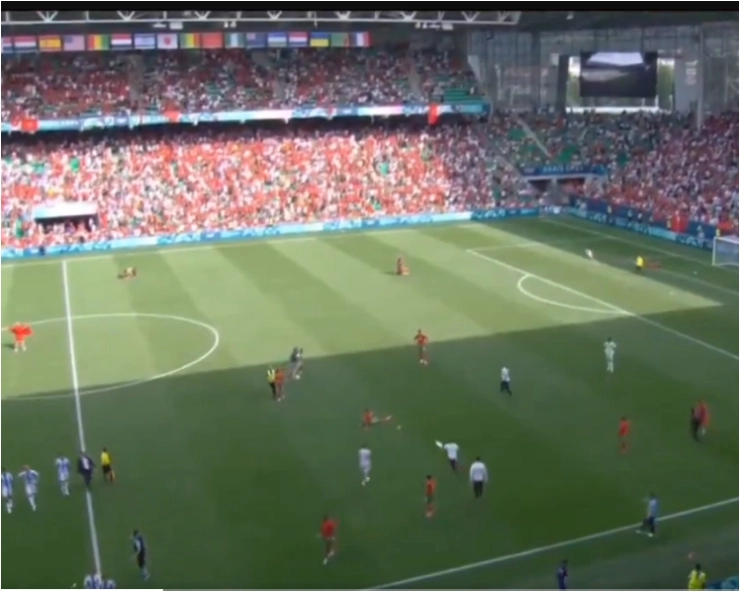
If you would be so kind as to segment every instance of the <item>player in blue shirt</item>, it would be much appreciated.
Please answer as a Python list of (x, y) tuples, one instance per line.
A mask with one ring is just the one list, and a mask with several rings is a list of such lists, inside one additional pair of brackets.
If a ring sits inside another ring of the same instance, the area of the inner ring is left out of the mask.
[(647, 499), (647, 506), (645, 518), (643, 520), (641, 527), (637, 532), (641, 534), (645, 534), (652, 539), (656, 534), (657, 522), (659, 511), (659, 504), (657, 496), (652, 492)]
[(569, 573), (568, 570), (568, 560), (563, 560), (559, 566), (556, 573), (557, 584), (559, 590), (567, 590)]
[(4, 501), (7, 513), (11, 514), (13, 510), (13, 491), (14, 477), (12, 473), (3, 467), (0, 474), (0, 478), (2, 486), (2, 497)]
[(132, 536), (135, 560), (138, 567), (140, 569), (141, 575), (144, 580), (148, 580), (150, 576), (147, 565), (147, 552), (145, 540), (144, 538), (138, 530), (134, 530)]

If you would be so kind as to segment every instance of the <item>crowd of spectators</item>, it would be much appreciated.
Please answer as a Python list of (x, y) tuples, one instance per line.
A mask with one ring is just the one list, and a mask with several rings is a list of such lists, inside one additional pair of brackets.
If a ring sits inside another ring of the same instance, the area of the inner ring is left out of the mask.
[[(166, 128), (63, 135), (15, 136), (2, 143), (3, 245), (31, 245), (266, 224), (385, 213), (458, 210), (518, 200), (529, 187), (520, 174), (520, 168), (550, 164), (602, 166), (608, 175), (587, 185), (589, 196), (633, 206), (660, 217), (737, 225), (738, 151), (738, 113), (708, 117), (701, 131), (682, 115), (646, 113), (601, 114), (495, 113), (485, 123), (446, 119), (433, 126), (414, 120), (361, 121), (347, 120), (227, 127)], [(319, 50), (278, 50), (257, 54), (245, 51), (116, 52), (22, 55), (2, 62), (2, 121), (101, 114), (187, 111), (414, 102), (475, 93), (475, 78), (452, 53), (403, 49), (347, 49)], [(32, 221), (33, 206), (59, 199), (94, 203), (99, 213), (92, 225), (43, 227)]]
[[(449, 122), (432, 128), (421, 121), (392, 120), (379, 124), (356, 120), (352, 122), (308, 122), (287, 126), (283, 123), (256, 127), (227, 126), (191, 128), (173, 127), (128, 131), (112, 135), (96, 132), (79, 137), (63, 135), (28, 137), (2, 145), (3, 244), (15, 246), (116, 238), (330, 219), (390, 214), (454, 211), (491, 206), (496, 195), (486, 127), (473, 122)], [(93, 227), (71, 228), (63, 223), (50, 229), (31, 221), (33, 207), (61, 198), (95, 204), (99, 212)]]

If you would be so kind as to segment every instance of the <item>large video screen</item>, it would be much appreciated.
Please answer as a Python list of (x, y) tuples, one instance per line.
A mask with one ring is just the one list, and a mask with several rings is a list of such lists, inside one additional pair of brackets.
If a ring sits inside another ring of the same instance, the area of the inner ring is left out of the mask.
[(580, 59), (580, 97), (644, 98), (653, 98), (657, 95), (658, 57), (657, 52), (582, 52)]

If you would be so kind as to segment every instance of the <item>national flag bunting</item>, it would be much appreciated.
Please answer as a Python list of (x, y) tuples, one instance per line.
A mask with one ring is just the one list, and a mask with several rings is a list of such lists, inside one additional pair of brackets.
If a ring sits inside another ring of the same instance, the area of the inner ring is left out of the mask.
[(353, 32), (350, 36), (351, 42), (351, 46), (356, 47), (370, 47), (370, 32)]
[(110, 38), (108, 35), (98, 34), (87, 35), (87, 50), (99, 51), (106, 50), (110, 49)]
[(326, 48), (330, 47), (330, 34), (323, 32), (313, 32), (310, 36), (310, 46), (316, 48)]
[(147, 50), (152, 49), (156, 49), (156, 35), (152, 33), (144, 33), (140, 34), (134, 34), (134, 47), (137, 49)]
[(38, 38), (38, 44), (40, 51), (45, 52), (55, 52), (62, 51), (62, 39), (60, 36), (52, 35), (45, 35)]
[(349, 47), (350, 43), (349, 34), (347, 33), (331, 33), (331, 47)]
[(127, 49), (133, 47), (133, 36), (129, 33), (115, 33), (110, 36), (110, 44), (111, 48), (116, 49)]
[(300, 47), (307, 47), (309, 42), (309, 36), (307, 32), (288, 32), (288, 45), (295, 48)]
[(250, 49), (254, 49), (263, 48), (267, 47), (267, 33), (246, 33), (246, 47)]
[(35, 36), (17, 36), (13, 38), (13, 46), (15, 50), (20, 52), (25, 51), (34, 51), (37, 47), (37, 40)]
[(83, 35), (64, 35), (63, 38), (63, 47), (64, 51), (85, 51), (85, 39)]
[(220, 49), (224, 47), (224, 40), (222, 32), (206, 32), (201, 34), (200, 47), (204, 49)]
[(245, 48), (245, 41), (244, 34), (239, 32), (225, 33), (224, 46), (227, 48)]
[(282, 48), (287, 47), (288, 43), (288, 38), (287, 33), (283, 32), (271, 32), (267, 34), (267, 46), (271, 48)]
[(180, 48), (185, 49), (196, 49), (201, 47), (201, 33), (181, 33), (180, 36)]
[(3, 37), (2, 40), (2, 51), (3, 53), (7, 53), (12, 52), (13, 48), (13, 45), (12, 38), (8, 37)]
[(178, 35), (175, 33), (163, 33), (157, 35), (157, 49), (173, 50), (178, 49)]

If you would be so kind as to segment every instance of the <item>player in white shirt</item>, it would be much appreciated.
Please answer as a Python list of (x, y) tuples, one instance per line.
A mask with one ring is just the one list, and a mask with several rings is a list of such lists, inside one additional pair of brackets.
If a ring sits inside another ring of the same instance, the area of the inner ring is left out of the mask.
[(36, 499), (39, 477), (39, 473), (26, 465), (22, 471), (17, 475), (23, 480), (25, 487), (25, 493), (33, 511), (37, 511)]
[(83, 586), (86, 589), (102, 589), (105, 587), (105, 583), (102, 577), (98, 574), (91, 574), (84, 577)]
[(370, 475), (372, 467), (372, 451), (364, 444), (360, 449), (358, 454), (359, 458), (359, 467), (363, 476), (362, 485), (365, 486), (370, 482)]
[(604, 344), (604, 351), (606, 359), (606, 368), (608, 373), (614, 373), (615, 366), (614, 362), (617, 345), (610, 336), (608, 337)]
[(70, 460), (66, 457), (59, 455), (55, 460), (55, 468), (56, 466), (58, 480), (61, 492), (63, 496), (69, 496), (70, 494), (69, 484), (70, 474), (70, 469), (71, 465)]
[(511, 388), (511, 382), (510, 371), (507, 366), (503, 366), (501, 370), (501, 375), (500, 392), (512, 395)]
[(6, 510), (9, 514), (12, 513), (13, 507), (13, 486), (14, 478), (12, 473), (3, 468), (2, 469), (0, 479), (2, 486), (2, 497), (5, 503)]
[(449, 462), (451, 467), (456, 474), (458, 470), (459, 452), (460, 448), (458, 444), (451, 442), (443, 445), (443, 449), (445, 450)]

